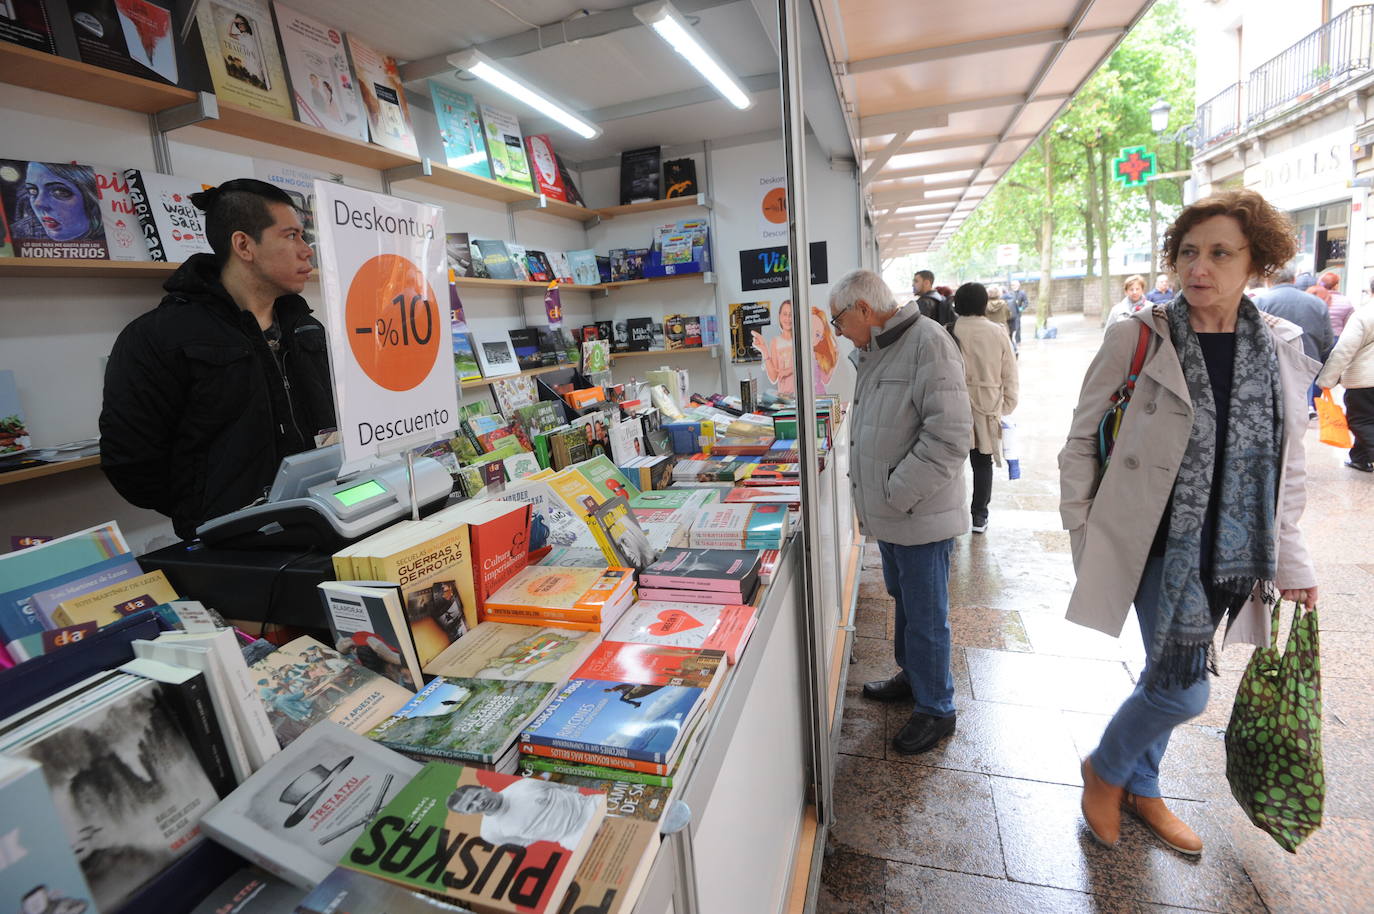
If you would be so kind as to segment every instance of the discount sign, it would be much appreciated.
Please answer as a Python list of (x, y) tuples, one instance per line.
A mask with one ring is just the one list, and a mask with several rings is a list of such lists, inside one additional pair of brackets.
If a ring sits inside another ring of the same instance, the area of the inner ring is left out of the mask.
[(436, 207), (325, 182), (316, 181), (316, 222), (320, 245), (320, 270), (330, 332), (332, 372), (346, 470), (379, 455), (431, 440), (457, 424), (457, 397), (452, 358), (448, 357), (450, 314), (448, 302), (442, 212)]

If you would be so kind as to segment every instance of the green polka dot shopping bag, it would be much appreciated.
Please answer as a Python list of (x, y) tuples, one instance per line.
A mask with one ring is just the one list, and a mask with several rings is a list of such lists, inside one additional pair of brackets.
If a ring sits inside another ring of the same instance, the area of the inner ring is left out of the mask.
[(1272, 612), (1270, 646), (1255, 651), (1240, 682), (1225, 738), (1227, 759), (1226, 773), (1233, 795), (1253, 823), (1273, 837), (1289, 853), (1322, 824), (1324, 781), (1321, 739), (1321, 692), (1317, 611), (1313, 608), (1303, 613), (1295, 603), (1294, 619), (1284, 653), (1277, 651), (1280, 603), (1276, 598)]

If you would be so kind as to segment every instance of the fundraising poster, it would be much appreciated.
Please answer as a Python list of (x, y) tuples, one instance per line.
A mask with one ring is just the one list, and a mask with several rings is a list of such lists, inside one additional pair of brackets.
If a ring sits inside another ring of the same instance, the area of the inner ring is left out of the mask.
[(431, 440), (457, 425), (457, 394), (450, 338), (451, 316), (448, 297), (443, 217), (441, 208), (317, 180), (314, 186), (321, 280), (329, 327), (330, 353), (345, 471), (374, 457)]

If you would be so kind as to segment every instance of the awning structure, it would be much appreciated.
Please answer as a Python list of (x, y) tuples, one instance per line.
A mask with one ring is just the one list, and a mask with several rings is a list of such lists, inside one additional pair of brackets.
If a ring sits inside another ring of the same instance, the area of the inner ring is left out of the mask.
[(1012, 5), (999, 0), (818, 0), (817, 8), (855, 142), (882, 258), (937, 249), (948, 239), (1006, 171), (1053, 120), (1151, 5), (1151, 0), (1042, 0)]

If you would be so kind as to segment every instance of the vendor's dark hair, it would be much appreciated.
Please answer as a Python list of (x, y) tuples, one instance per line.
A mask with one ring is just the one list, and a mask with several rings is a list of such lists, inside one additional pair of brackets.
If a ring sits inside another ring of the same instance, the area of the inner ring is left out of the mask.
[(271, 184), (255, 179), (240, 178), (228, 181), (218, 186), (190, 195), (191, 202), (204, 212), (207, 238), (217, 261), (223, 267), (231, 253), (231, 240), (235, 232), (242, 231), (256, 242), (261, 241), (263, 231), (276, 222), (267, 204), (278, 203), (295, 208), (294, 201), (286, 192)]
[(985, 316), (988, 303), (988, 291), (981, 283), (971, 282), (960, 286), (954, 293), (954, 309), (957, 314), (963, 316)]
[(1176, 272), (1178, 253), (1184, 236), (1200, 223), (1216, 216), (1229, 216), (1237, 220), (1249, 246), (1253, 275), (1268, 278), (1295, 257), (1298, 251), (1295, 226), (1289, 216), (1268, 202), (1258, 193), (1249, 189), (1236, 189), (1216, 194), (1185, 207), (1172, 225), (1166, 230), (1163, 245), (1163, 263), (1172, 272)]

